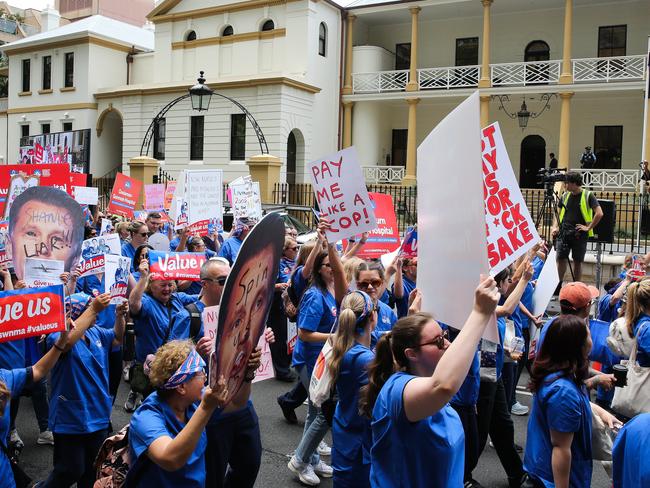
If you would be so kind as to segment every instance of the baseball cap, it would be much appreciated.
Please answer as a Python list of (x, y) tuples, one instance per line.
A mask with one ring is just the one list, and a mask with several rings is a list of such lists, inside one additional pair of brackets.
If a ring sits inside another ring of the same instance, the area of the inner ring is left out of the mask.
[(571, 308), (575, 310), (581, 309), (589, 305), (591, 301), (599, 296), (599, 292), (597, 288), (593, 286), (589, 286), (581, 282), (571, 282), (564, 285), (560, 290), (559, 299), (562, 306)]

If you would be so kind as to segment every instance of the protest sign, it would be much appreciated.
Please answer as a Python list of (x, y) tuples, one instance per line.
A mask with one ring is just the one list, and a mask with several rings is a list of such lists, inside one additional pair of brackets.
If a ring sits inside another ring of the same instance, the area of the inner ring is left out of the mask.
[(176, 230), (181, 229), (187, 226), (189, 218), (188, 213), (188, 206), (185, 200), (186, 171), (182, 170), (179, 175), (175, 185), (169, 214), (174, 224), (174, 229)]
[(332, 226), (327, 232), (327, 236), (330, 241), (336, 241), (374, 230), (377, 226), (375, 216), (365, 184), (365, 180), (358, 162), (356, 151), (353, 146), (326, 157), (312, 162), (308, 166), (314, 193), (320, 209), (320, 213), (330, 221)]
[(7, 267), (5, 263), (9, 263), (12, 259), (10, 238), (8, 232), (8, 221), (0, 221), (0, 268), (4, 268)]
[(55, 260), (31, 258), (25, 259), (25, 269), (23, 279), (28, 287), (34, 288), (62, 284), (60, 276), (64, 271), (64, 262), (60, 260)]
[(297, 342), (298, 337), (297, 324), (294, 322), (287, 321), (287, 354), (291, 355), (294, 349)]
[(165, 190), (165, 184), (144, 184), (144, 208), (150, 211), (160, 211), (164, 208)]
[(246, 236), (224, 286), (221, 301), (215, 350), (211, 356), (210, 375), (210, 385), (214, 386), (221, 375), (227, 380), (228, 398), (225, 403), (229, 402), (239, 389), (244, 379), (248, 359), (264, 330), (268, 314), (274, 295), (274, 290), (284, 243), (284, 221), (278, 213), (268, 213)]
[(495, 275), (512, 263), (536, 244), (540, 239), (514, 174), (505, 146), (498, 123), (494, 123), (482, 130), (481, 135), (482, 163), (483, 175), (488, 258), (492, 274)]
[(253, 182), (250, 176), (245, 177), (241, 177), (233, 181), (229, 186), (229, 196), (234, 219), (249, 218), (257, 221), (262, 218), (262, 212), (260, 192), (258, 182)]
[(113, 224), (111, 220), (110, 219), (102, 218), (101, 222), (100, 235), (101, 236), (107, 235), (112, 233), (114, 230)]
[(209, 222), (222, 222), (223, 218), (222, 211), (223, 204), (222, 199), (222, 188), (223, 174), (222, 170), (210, 169), (212, 170), (185, 170), (185, 190), (184, 201), (187, 202), (187, 223), (190, 232), (202, 235), (207, 235)]
[(148, 240), (148, 244), (158, 251), (167, 251), (170, 249), (169, 244), (170, 246), (170, 241), (168, 237), (164, 234), (157, 232), (150, 236)]
[(262, 334), (257, 345), (261, 350), (262, 353), (260, 365), (256, 371), (256, 375), (252, 382), (254, 383), (275, 377), (269, 343), (268, 343), (264, 334)]
[(169, 180), (166, 184), (164, 196), (164, 210), (170, 210), (176, 187), (176, 180)]
[(111, 299), (110, 304), (119, 304), (126, 300), (128, 281), (130, 273), (131, 259), (117, 255), (109, 254), (104, 255), (105, 263), (105, 272), (104, 276), (105, 292), (110, 293)]
[(147, 215), (147, 211), (145, 210), (135, 210), (133, 213), (133, 219), (140, 222), (144, 223), (146, 220)]
[(74, 188), (75, 186), (84, 187), (88, 187), (90, 183), (89, 179), (89, 175), (82, 173), (76, 173), (70, 172), (69, 174), (70, 188)]
[[(418, 193), (418, 269), (426, 271), (418, 274), (418, 287), (422, 293), (422, 310), (435, 313), (437, 319), (456, 328), (462, 327), (473, 308), (475, 290), (480, 281), (480, 274), (489, 274), (486, 243), (485, 209), (482, 190), (483, 184), (481, 173), (481, 139), (478, 92), (475, 92), (443, 119), (417, 149), (417, 177), (418, 187), (426, 190)], [(483, 337), (490, 341), (498, 342), (495, 317), (487, 327)]]
[(121, 246), (119, 237), (116, 233), (107, 235), (93, 238), (83, 241), (82, 246), (80, 266), (81, 270), (80, 277), (83, 277), (94, 274), (103, 273), (105, 264), (104, 259), (104, 254), (110, 254), (121, 255)]
[(148, 256), (150, 267), (150, 273), (155, 273), (163, 280), (172, 280), (179, 279), (181, 280), (200, 281), (200, 269), (202, 265), (206, 260), (206, 253), (178, 252), (167, 252), (154, 250), (150, 250)]
[(80, 204), (85, 205), (97, 205), (98, 201), (98, 187), (73, 186), (73, 192), (75, 200)]
[(405, 258), (412, 258), (417, 257), (418, 253), (417, 251), (418, 245), (418, 236), (417, 227), (409, 227), (406, 232), (404, 238), (402, 245), (400, 248), (399, 253), (400, 257)]
[(210, 339), (212, 346), (211, 352), (215, 352), (215, 342), (217, 334), (218, 322), (219, 309), (219, 305), (214, 306), (205, 307), (202, 313), (202, 320), (203, 328), (204, 332), (203, 337), (207, 337)]
[(547, 256), (546, 260), (538, 278), (532, 298), (533, 302), (533, 306), (531, 312), (535, 317), (545, 312), (556, 289), (560, 281), (556, 261), (556, 250), (552, 247)]
[(80, 205), (65, 192), (53, 187), (38, 186), (26, 189), (14, 200), (9, 217), (9, 232), (11, 240), (13, 267), (19, 279), (23, 278), (25, 259), (30, 258), (52, 259), (65, 261), (64, 268), (68, 273), (78, 264), (84, 232), (85, 217)]
[(117, 174), (108, 206), (108, 212), (117, 215), (123, 216), (129, 218), (133, 218), (133, 213), (141, 192), (142, 186), (142, 182), (118, 172)]
[(65, 307), (63, 285), (56, 285), (36, 289), (32, 288), (0, 292), (0, 342), (12, 341), (61, 331), (65, 330)]
[(399, 229), (391, 195), (379, 193), (369, 193), (370, 203), (374, 211), (377, 223), (377, 227), (369, 232), (368, 238), (366, 242), (357, 253), (357, 256), (363, 259), (375, 259), (392, 252), (400, 247)]

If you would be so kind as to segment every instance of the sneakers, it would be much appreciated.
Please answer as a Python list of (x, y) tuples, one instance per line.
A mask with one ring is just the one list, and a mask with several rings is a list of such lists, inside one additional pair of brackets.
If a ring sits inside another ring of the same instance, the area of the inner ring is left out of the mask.
[(288, 423), (292, 424), (296, 424), (298, 420), (294, 409), (288, 406), (282, 401), (281, 402), (281, 397), (277, 397), (277, 401), (282, 411), (284, 417)]
[(135, 391), (130, 391), (128, 395), (127, 399), (124, 405), (124, 410), (125, 408), (126, 412), (131, 413), (135, 411), (140, 402), (138, 400), (138, 393), (134, 392)]
[(14, 429), (10, 431), (9, 443), (12, 445), (17, 449), (22, 449), (24, 446), (24, 444), (18, 433), (16, 429)]
[(122, 377), (123, 375), (123, 380), (128, 383), (129, 381), (130, 383), (130, 368), (131, 367), (127, 366), (123, 368), (123, 372)]
[(41, 432), (38, 437), (37, 440), (37, 444), (44, 445), (54, 445), (53, 433), (48, 430), (44, 430), (46, 431)]
[(301, 482), (306, 485), (311, 486), (316, 486), (320, 484), (320, 478), (316, 474), (311, 464), (307, 463), (303, 463), (299, 462), (295, 456), (292, 456), (287, 466), (292, 472), (296, 474)]
[(333, 475), (333, 468), (329, 465), (325, 463), (321, 460), (320, 459), (318, 465), (312, 466), (313, 470), (316, 474), (326, 478), (331, 478)]
[(320, 456), (330, 456), (331, 454), (331, 447), (326, 444), (325, 441), (321, 441), (317, 447), (317, 451)]
[(512, 407), (511, 410), (511, 414), (519, 416), (524, 416), (528, 414), (529, 412), (529, 407), (526, 406), (517, 401)]
[(472, 479), (465, 481), (463, 486), (465, 487), (463, 488), (485, 488), (480, 483), (472, 478)]

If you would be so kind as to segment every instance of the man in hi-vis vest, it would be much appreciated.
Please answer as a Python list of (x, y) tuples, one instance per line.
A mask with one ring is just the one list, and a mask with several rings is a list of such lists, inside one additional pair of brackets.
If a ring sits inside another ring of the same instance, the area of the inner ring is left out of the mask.
[(581, 281), (582, 269), (588, 238), (594, 236), (593, 230), (603, 216), (603, 212), (595, 195), (591, 191), (582, 189), (582, 177), (580, 173), (574, 172), (566, 172), (566, 191), (560, 199), (559, 218), (559, 224), (555, 224), (552, 231), (553, 237), (557, 237), (556, 245), (558, 272), (561, 283), (563, 279), (567, 268), (570, 253), (573, 260), (574, 281)]

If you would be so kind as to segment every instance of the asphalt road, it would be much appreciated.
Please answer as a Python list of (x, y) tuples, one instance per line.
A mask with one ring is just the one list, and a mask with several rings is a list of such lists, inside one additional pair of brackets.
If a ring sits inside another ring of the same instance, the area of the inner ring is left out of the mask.
[[(306, 407), (299, 408), (297, 412), (299, 420), (298, 425), (289, 425), (284, 419), (276, 402), (276, 397), (288, 389), (289, 384), (271, 380), (254, 384), (253, 391), (253, 399), (260, 421), (263, 450), (262, 466), (255, 486), (261, 488), (272, 488), (297, 487), (301, 485), (287, 467), (288, 455), (297, 445), (301, 436)], [(29, 398), (22, 398), (17, 423), (18, 431), (25, 445), (21, 458), (21, 463), (26, 472), (36, 480), (45, 478), (52, 466), (52, 448), (48, 446), (40, 446), (36, 444), (38, 430)], [(507, 488), (506, 477), (493, 448), (486, 447), (475, 473), (475, 478), (487, 488)], [(127, 385), (122, 383), (112, 417), (114, 428), (120, 428), (128, 422), (130, 415), (124, 411), (123, 406), (127, 392)], [(607, 488), (611, 485), (600, 463), (595, 463), (593, 473), (592, 484), (593, 488)], [(524, 447), (528, 416), (523, 417), (514, 417), (516, 442)], [(530, 406), (531, 397), (526, 393), (520, 393), (518, 397), (519, 401)], [(320, 486), (328, 488), (332, 486), (331, 480), (323, 479)], [(527, 380), (524, 373), (520, 382), (522, 386)], [(328, 433), (326, 440), (331, 444), (331, 438)]]

